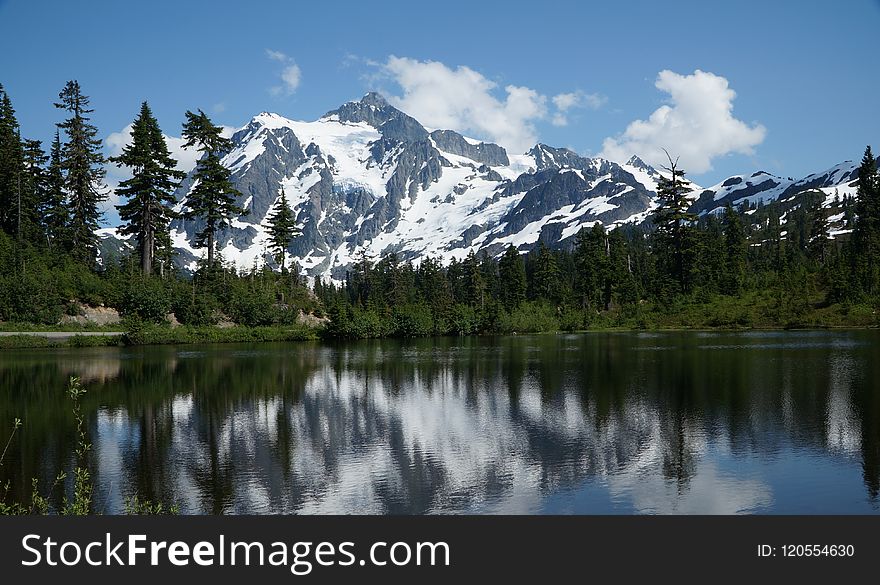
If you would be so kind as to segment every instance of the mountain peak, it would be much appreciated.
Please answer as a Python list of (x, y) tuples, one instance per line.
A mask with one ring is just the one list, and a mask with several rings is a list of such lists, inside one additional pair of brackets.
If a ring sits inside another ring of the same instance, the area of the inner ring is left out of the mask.
[(390, 105), (386, 99), (380, 94), (372, 91), (367, 93), (360, 99), (360, 103), (367, 105), (372, 106), (379, 108), (384, 108)]
[(639, 157), (637, 155), (633, 155), (627, 162), (626, 165), (627, 165), (644, 170), (656, 170), (646, 163)]

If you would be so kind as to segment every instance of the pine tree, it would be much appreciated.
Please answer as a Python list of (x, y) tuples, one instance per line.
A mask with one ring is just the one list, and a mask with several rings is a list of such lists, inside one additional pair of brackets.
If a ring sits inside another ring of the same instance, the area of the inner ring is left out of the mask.
[(484, 309), (486, 297), (487, 292), (486, 283), (481, 270), (480, 263), (475, 253), (471, 250), (468, 255), (462, 263), (465, 302), (475, 308)]
[(170, 221), (178, 215), (171, 209), (175, 202), (173, 192), (185, 176), (183, 172), (176, 170), (176, 162), (171, 156), (161, 130), (147, 103), (143, 102), (139, 114), (132, 127), (130, 143), (123, 148), (121, 155), (109, 159), (121, 167), (129, 167), (133, 173), (131, 178), (121, 182), (115, 193), (128, 200), (117, 208), (123, 224), (119, 233), (135, 236), (140, 257), (141, 270), (145, 276), (152, 273), (156, 250), (166, 242)]
[(39, 203), (39, 211), (42, 224), (48, 244), (51, 248), (58, 241), (63, 242), (65, 231), (69, 218), (65, 197), (65, 183), (62, 165), (62, 148), (59, 131), (57, 129), (50, 150), (48, 167), (46, 171), (46, 184), (42, 199)]
[(578, 234), (574, 255), (575, 267), (575, 289), (582, 309), (590, 309), (597, 311), (604, 308), (604, 292), (609, 274), (610, 252), (610, 243), (603, 226), (598, 223), (591, 228), (582, 228)]
[(427, 257), (420, 262), (417, 272), (417, 284), (418, 294), (421, 300), (431, 306), (435, 321), (446, 319), (452, 307), (452, 292), (446, 275), (439, 259)]
[(808, 256), (814, 261), (824, 265), (828, 261), (831, 245), (831, 238), (829, 232), (829, 224), (827, 216), (823, 208), (821, 199), (816, 199), (810, 210), (810, 214), (812, 218), (809, 241), (807, 246)]
[(555, 304), (560, 296), (560, 273), (557, 261), (553, 252), (541, 241), (539, 245), (534, 276), (533, 294), (536, 299), (545, 300)]
[(696, 217), (687, 211), (690, 206), (690, 202), (687, 196), (691, 191), (690, 183), (684, 178), (685, 172), (677, 167), (677, 162), (667, 153), (670, 165), (663, 167), (670, 175), (658, 178), (657, 195), (661, 202), (653, 216), (653, 221), (657, 229), (656, 237), (660, 248), (658, 252), (665, 269), (685, 292), (688, 288), (688, 260), (693, 258), (692, 249), (693, 242), (689, 232)]
[(62, 147), (62, 169), (65, 175), (65, 189), (68, 197), (69, 223), (66, 230), (68, 249), (73, 257), (82, 262), (93, 263), (96, 259), (98, 238), (96, 234), (102, 214), (98, 206), (108, 198), (103, 181), (106, 172), (103, 166), (106, 161), (101, 151), (101, 140), (96, 138), (98, 131), (87, 115), (94, 111), (88, 108), (89, 98), (83, 94), (77, 81), (71, 80), (59, 94), (59, 101), (55, 106), (70, 113), (70, 117), (57, 125), (67, 134), (67, 141)]
[(863, 292), (870, 295), (880, 293), (880, 181), (876, 163), (870, 145), (865, 151), (858, 173), (858, 181), (856, 207), (856, 223), (853, 238), (852, 258), (855, 264), (854, 268)]
[(48, 187), (48, 179), (46, 167), (48, 158), (42, 148), (42, 143), (37, 140), (22, 140), (23, 161), (22, 184), (21, 193), (17, 203), (16, 217), (18, 238), (35, 243), (44, 243), (45, 241), (41, 224), (40, 209), (40, 203), (45, 200)]
[(280, 196), (272, 213), (268, 218), (268, 230), (270, 246), (274, 252), (274, 259), (279, 265), (282, 273), (286, 272), (285, 262), (287, 249), (294, 237), (299, 233), (292, 210), (289, 205), (284, 189), (282, 188)]
[(17, 203), (21, 193), (21, 178), (23, 161), (22, 146), (19, 134), (19, 127), (10, 98), (0, 84), (0, 228), (13, 236), (17, 233)]
[(479, 254), (480, 264), (480, 272), (486, 288), (486, 295), (493, 299), (498, 299), (500, 284), (497, 264), (485, 249)]
[(347, 274), (348, 290), (350, 294), (350, 302), (365, 307), (369, 305), (373, 296), (374, 280), (373, 260), (364, 247), (360, 252), (356, 263), (353, 270)]
[(509, 311), (514, 310), (525, 301), (527, 288), (525, 265), (521, 255), (516, 247), (509, 245), (500, 259), (498, 268), (499, 274), (499, 288), (501, 304)]
[(725, 228), (724, 232), (726, 253), (726, 270), (722, 281), (723, 293), (730, 295), (735, 295), (739, 293), (742, 287), (745, 274), (747, 254), (747, 236), (745, 228), (739, 214), (728, 204), (725, 209)]
[(184, 215), (188, 219), (198, 218), (204, 222), (204, 226), (196, 235), (195, 245), (207, 248), (207, 265), (210, 271), (214, 269), (215, 241), (218, 231), (227, 227), (231, 218), (245, 214), (245, 210), (234, 202), (241, 194), (230, 181), (231, 172), (221, 164), (221, 156), (231, 148), (231, 141), (221, 135), (222, 129), (214, 124), (205, 113), (198, 109), (198, 115), (188, 110), (186, 114), (187, 121), (183, 124), (183, 136), (186, 140), (184, 147), (196, 147), (202, 154), (202, 158), (197, 163), (194, 175), (195, 185), (185, 200), (186, 209)]

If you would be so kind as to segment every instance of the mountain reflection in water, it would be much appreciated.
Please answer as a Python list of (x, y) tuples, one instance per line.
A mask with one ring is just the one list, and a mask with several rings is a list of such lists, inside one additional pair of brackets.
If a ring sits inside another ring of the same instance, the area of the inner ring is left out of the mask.
[(67, 376), (80, 375), (88, 391), (82, 405), (88, 416), (96, 511), (121, 513), (126, 495), (180, 504), (183, 513), (813, 513), (877, 513), (880, 484), (880, 396), (877, 353), (880, 331), (845, 332), (635, 333), (365, 341), (334, 345), (314, 343), (8, 351), (0, 357), (0, 437), (8, 438), (14, 416), (25, 420), (0, 471), (1, 482), (11, 481), (10, 498), (29, 499), (31, 476), (47, 487), (60, 469), (69, 469), (74, 457), (74, 424), (64, 392)]

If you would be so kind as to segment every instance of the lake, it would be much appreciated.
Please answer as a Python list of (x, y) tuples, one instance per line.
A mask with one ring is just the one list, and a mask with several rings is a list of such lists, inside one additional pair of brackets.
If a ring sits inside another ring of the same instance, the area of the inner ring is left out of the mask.
[[(32, 476), (45, 491), (61, 469), (69, 470), (74, 460), (75, 423), (65, 391), (68, 377), (78, 375), (88, 391), (82, 402), (87, 421), (97, 513), (120, 513), (128, 495), (178, 504), (182, 513), (205, 514), (426, 514), (430, 513), (603, 514), (879, 513), (880, 498), (880, 331), (806, 331), (780, 332), (595, 333), (572, 335), (379, 340), (334, 344), (302, 343), (3, 351), (0, 355), (0, 451), (7, 442), (15, 416), (23, 420), (0, 468), (0, 486), (10, 481), (9, 499), (29, 500)], [(66, 486), (51, 495), (57, 506)]]

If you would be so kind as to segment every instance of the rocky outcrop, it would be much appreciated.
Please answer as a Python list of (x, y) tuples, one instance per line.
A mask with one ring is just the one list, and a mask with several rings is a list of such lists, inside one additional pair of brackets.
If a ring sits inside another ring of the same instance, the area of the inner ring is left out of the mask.
[(456, 132), (449, 130), (436, 130), (429, 135), (438, 149), (448, 153), (468, 158), (477, 162), (491, 166), (506, 166), (510, 164), (506, 151), (502, 147), (495, 144), (482, 142), (474, 144)]

